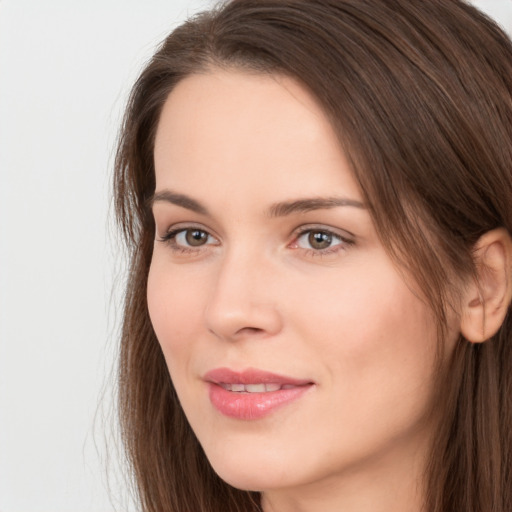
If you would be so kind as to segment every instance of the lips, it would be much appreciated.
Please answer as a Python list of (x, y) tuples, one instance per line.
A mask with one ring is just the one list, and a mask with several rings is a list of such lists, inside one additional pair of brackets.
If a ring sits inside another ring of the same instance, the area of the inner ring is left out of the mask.
[(236, 372), (227, 368), (219, 368), (206, 373), (203, 379), (207, 382), (209, 389), (209, 397), (212, 404), (220, 413), (226, 416), (242, 420), (255, 420), (265, 417), (277, 409), (298, 399), (314, 386), (313, 381), (297, 379), (255, 369), (250, 369), (240, 372)]
[(276, 383), (270, 383), (266, 384), (262, 383), (253, 384), (229, 383), (220, 383), (218, 384), (227, 391), (238, 392), (259, 393), (277, 391), (281, 389), (290, 389), (295, 386), (289, 385), (283, 385)]

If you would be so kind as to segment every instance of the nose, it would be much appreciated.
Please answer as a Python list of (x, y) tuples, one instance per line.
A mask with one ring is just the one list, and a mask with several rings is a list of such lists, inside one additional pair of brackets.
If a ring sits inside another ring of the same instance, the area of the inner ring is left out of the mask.
[(282, 320), (279, 310), (278, 300), (273, 292), (278, 284), (276, 272), (271, 269), (272, 265), (261, 258), (238, 254), (232, 254), (220, 263), (210, 298), (206, 306), (205, 319), (208, 330), (218, 338), (228, 341), (235, 341), (247, 338), (265, 338), (277, 334), (282, 328)]

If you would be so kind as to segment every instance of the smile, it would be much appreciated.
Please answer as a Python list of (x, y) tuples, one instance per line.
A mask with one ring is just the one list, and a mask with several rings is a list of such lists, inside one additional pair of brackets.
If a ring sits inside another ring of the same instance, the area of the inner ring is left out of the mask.
[(283, 385), (276, 383), (271, 383), (267, 384), (263, 383), (255, 384), (237, 384), (219, 383), (220, 386), (227, 391), (243, 393), (263, 393), (277, 391), (283, 389), (291, 389), (296, 386), (288, 384)]
[(314, 387), (314, 383), (307, 380), (301, 380), (253, 369), (237, 372), (225, 368), (221, 368), (209, 372), (203, 377), (208, 385), (208, 389), (210, 401), (216, 410), (225, 416), (241, 420), (255, 420), (263, 418), (279, 408), (297, 400)]

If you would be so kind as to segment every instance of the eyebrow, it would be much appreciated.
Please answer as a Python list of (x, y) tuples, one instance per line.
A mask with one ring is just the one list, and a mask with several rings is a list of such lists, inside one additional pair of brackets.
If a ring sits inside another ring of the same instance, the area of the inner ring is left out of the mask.
[(276, 203), (269, 208), (269, 217), (280, 217), (289, 215), (295, 213), (308, 213), (306, 212), (322, 209), (329, 209), (346, 206), (354, 207), (364, 209), (365, 207), (363, 203), (359, 201), (342, 197), (329, 197), (325, 198), (319, 197), (314, 197)]
[(162, 190), (164, 191), (157, 192), (150, 198), (148, 202), (150, 207), (152, 208), (155, 202), (159, 202), (161, 201), (170, 203), (203, 215), (209, 215), (207, 208), (194, 199), (186, 195), (173, 192), (169, 190)]
[[(308, 213), (306, 212), (322, 209), (329, 209), (346, 206), (364, 209), (366, 208), (362, 202), (348, 198), (340, 197), (313, 197), (275, 203), (269, 207), (267, 214), (272, 218), (286, 216), (295, 213)], [(151, 208), (156, 202), (164, 201), (192, 211), (202, 215), (209, 215), (208, 209), (198, 201), (184, 194), (177, 193), (169, 190), (163, 190), (154, 194), (148, 201)]]

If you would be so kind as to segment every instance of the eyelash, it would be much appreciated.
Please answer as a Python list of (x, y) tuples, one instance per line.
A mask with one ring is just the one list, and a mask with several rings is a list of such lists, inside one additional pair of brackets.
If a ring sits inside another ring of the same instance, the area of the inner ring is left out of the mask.
[[(293, 241), (288, 246), (295, 250), (300, 248), (308, 256), (316, 257), (329, 255), (342, 251), (355, 244), (354, 240), (350, 238), (325, 227), (315, 226), (304, 226), (298, 230), (294, 236)], [(198, 226), (190, 226), (186, 227), (180, 227), (170, 230), (163, 236), (157, 240), (168, 245), (172, 251), (182, 254), (197, 254), (204, 250), (207, 245), (219, 245), (217, 244), (208, 244), (208, 242), (195, 248), (178, 244), (176, 241), (177, 235), (191, 231), (198, 231), (204, 233), (209, 237), (215, 238), (208, 231)], [(304, 236), (313, 233), (317, 233), (329, 236), (332, 240), (336, 240), (339, 242), (324, 249), (305, 248), (299, 246), (299, 240)]]
[[(300, 228), (295, 236), (293, 242), (289, 245), (295, 249), (302, 249), (307, 256), (319, 257), (337, 253), (346, 250), (355, 243), (354, 239), (342, 235), (334, 230), (319, 226), (305, 226)], [(315, 233), (329, 236), (333, 241), (336, 240), (340, 242), (323, 249), (305, 248), (298, 245), (300, 239), (305, 236), (306, 235)]]
[(204, 250), (202, 245), (196, 248), (179, 245), (176, 241), (176, 237), (181, 233), (185, 233), (188, 231), (199, 231), (207, 234), (208, 238), (213, 236), (206, 230), (199, 227), (193, 226), (187, 227), (179, 227), (168, 231), (165, 235), (157, 240), (166, 244), (174, 251), (178, 253), (185, 254), (196, 254), (202, 250)]

